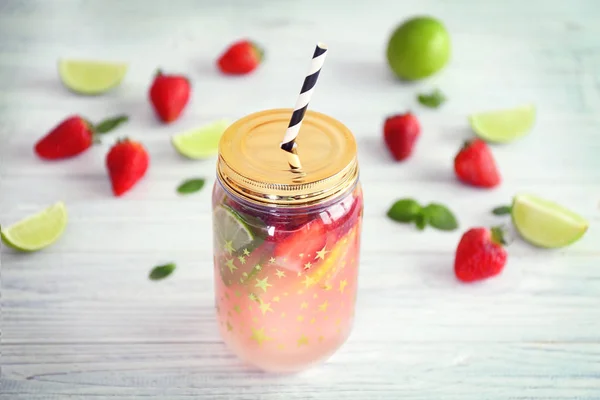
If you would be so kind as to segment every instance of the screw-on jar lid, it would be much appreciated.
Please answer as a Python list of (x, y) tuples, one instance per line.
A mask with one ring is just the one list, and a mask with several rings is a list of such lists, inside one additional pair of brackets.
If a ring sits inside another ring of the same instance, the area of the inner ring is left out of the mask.
[(289, 153), (281, 149), (280, 145), (292, 115), (293, 109), (274, 109), (251, 114), (238, 120), (227, 129), (220, 140), (217, 173), (220, 180), (227, 188), (250, 201), (275, 205), (301, 205), (312, 204), (330, 199), (354, 185), (358, 177), (357, 149), (355, 140), (348, 128), (338, 121), (326, 115), (313, 111), (306, 111), (300, 131), (296, 139), (296, 152), (301, 164), (301, 169), (292, 169), (289, 163)]

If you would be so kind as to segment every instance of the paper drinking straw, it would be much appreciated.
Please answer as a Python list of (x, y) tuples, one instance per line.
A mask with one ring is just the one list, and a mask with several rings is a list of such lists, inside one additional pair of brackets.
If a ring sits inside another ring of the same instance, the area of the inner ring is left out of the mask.
[(322, 43), (317, 43), (312, 59), (309, 70), (305, 78), (291, 118), (283, 140), (280, 146), (282, 149), (290, 153), (290, 165), (294, 168), (300, 168), (298, 157), (294, 152), (295, 144), (295, 140), (298, 134), (306, 111), (309, 103), (320, 72), (325, 60), (327, 53), (327, 46)]

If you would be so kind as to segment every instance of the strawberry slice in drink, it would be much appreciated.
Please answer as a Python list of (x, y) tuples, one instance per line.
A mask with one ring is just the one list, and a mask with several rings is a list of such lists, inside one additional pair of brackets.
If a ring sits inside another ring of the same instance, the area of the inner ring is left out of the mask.
[(296, 272), (302, 271), (306, 262), (306, 258), (302, 258), (300, 254), (307, 255), (314, 255), (326, 245), (326, 230), (324, 224), (319, 220), (315, 220), (304, 225), (297, 230), (292, 232), (280, 241), (276, 246), (274, 253), (277, 264), (283, 268)]

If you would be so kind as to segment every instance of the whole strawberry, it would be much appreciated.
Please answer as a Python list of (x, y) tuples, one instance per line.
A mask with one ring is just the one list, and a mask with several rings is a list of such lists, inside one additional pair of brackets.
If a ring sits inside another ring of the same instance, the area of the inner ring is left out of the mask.
[(476, 139), (466, 143), (456, 156), (454, 160), (454, 167), (455, 173), (459, 180), (467, 184), (478, 187), (491, 188), (501, 184), (501, 177), (498, 170), (493, 156), (487, 144), (482, 139)]
[(191, 86), (187, 77), (180, 75), (170, 75), (164, 74), (159, 70), (154, 79), (149, 91), (149, 98), (154, 110), (156, 114), (163, 122), (168, 123), (172, 122), (179, 118), (187, 104), (190, 98)]
[(128, 139), (124, 139), (117, 142), (110, 150), (106, 157), (106, 165), (109, 175), (113, 192), (115, 196), (120, 196), (131, 189), (145, 174), (149, 165), (149, 157), (144, 147), (139, 143)]
[(39, 140), (34, 147), (35, 152), (41, 159), (53, 160), (64, 159), (76, 156), (86, 151), (97, 140), (97, 136), (111, 131), (121, 124), (128, 120), (128, 116), (119, 116), (107, 119), (96, 125), (92, 125), (89, 121), (78, 115), (74, 115), (65, 119)]
[(263, 59), (264, 51), (256, 43), (246, 40), (241, 40), (230, 45), (222, 55), (218, 58), (217, 63), (219, 69), (222, 73), (232, 75), (241, 75), (250, 73), (257, 68)]
[(402, 161), (410, 157), (416, 142), (420, 135), (420, 125), (416, 117), (411, 113), (406, 113), (389, 117), (385, 120), (384, 129), (384, 139), (388, 148), (395, 160)]
[(496, 227), (490, 229), (482, 227), (472, 228), (464, 233), (458, 245), (455, 256), (454, 271), (457, 278), (463, 282), (472, 282), (489, 278), (498, 275), (503, 269), (507, 260), (507, 252), (501, 245), (505, 244), (503, 232), (500, 228)]

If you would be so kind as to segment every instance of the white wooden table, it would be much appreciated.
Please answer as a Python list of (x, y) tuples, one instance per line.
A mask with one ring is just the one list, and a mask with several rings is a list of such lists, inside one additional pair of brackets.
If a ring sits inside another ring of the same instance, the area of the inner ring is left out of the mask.
[[(600, 399), (600, 6), (597, 0), (516, 1), (438, 0), (360, 2), (312, 1), (27, 1), (3, 0), (0, 5), (0, 223), (9, 224), (56, 201), (65, 200), (70, 216), (68, 230), (59, 243), (40, 253), (25, 255), (2, 249), (2, 372), (0, 399), (335, 399)], [(271, 376), (243, 367), (219, 340), (213, 309), (210, 210), (210, 187), (214, 181), (214, 161), (192, 162), (181, 159), (168, 144), (170, 135), (223, 117), (234, 119), (254, 111), (274, 107), (292, 107), (316, 41), (327, 42), (331, 50), (310, 108), (338, 117), (352, 129), (358, 140), (366, 204), (356, 326), (350, 339), (327, 364), (294, 376)], [(478, 285), (459, 285), (452, 274), (453, 252), (464, 228), (500, 222), (489, 210), (508, 201), (518, 191), (528, 191), (559, 201), (587, 217), (592, 225), (584, 238), (570, 248), (543, 252), (517, 240), (511, 245), (508, 265), (503, 276)], [(464, 139), (470, 136), (465, 116), (471, 112), (526, 103), (535, 102), (540, 114), (533, 134), (514, 144), (493, 148), (505, 182), (494, 191), (475, 190), (455, 183), (451, 160)], [(395, 82), (386, 68), (384, 52), (388, 34), (403, 18), (422, 13), (434, 14), (446, 23), (453, 39), (452, 64), (430, 80), (409, 85)], [(132, 120), (100, 146), (74, 160), (49, 164), (35, 158), (32, 148), (37, 139), (66, 115), (80, 113), (95, 121), (125, 111)], [(58, 57), (86, 57), (129, 61), (131, 69), (119, 90), (103, 97), (81, 98), (66, 91), (59, 82), (56, 67)], [(144, 181), (124, 198), (112, 198), (104, 164), (106, 149), (121, 134), (143, 141), (151, 155), (151, 170)], [(147, 100), (148, 85), (156, 68), (188, 74), (194, 83), (193, 98), (182, 119), (166, 127), (156, 122)], [(384, 215), (392, 201), (403, 196), (445, 203), (458, 214), (462, 230), (450, 233), (422, 231), (390, 222)], [(383, 144), (380, 128), (386, 115), (412, 108), (422, 121), (423, 135), (414, 158), (403, 164), (392, 163)], [(222, 76), (214, 69), (214, 59), (228, 43), (245, 35), (266, 47), (266, 61), (254, 75), (234, 80)], [(440, 110), (427, 110), (416, 104), (415, 95), (439, 85), (450, 101)], [(174, 191), (178, 183), (191, 176), (206, 176), (209, 185), (198, 195), (181, 198)], [(153, 265), (173, 260), (179, 267), (165, 282), (150, 282), (146, 276)]]

